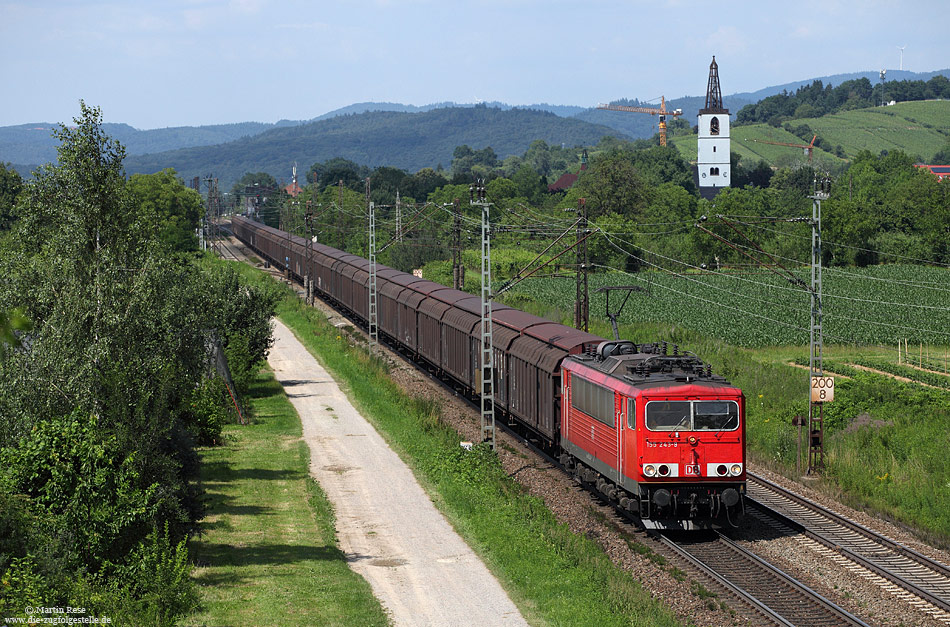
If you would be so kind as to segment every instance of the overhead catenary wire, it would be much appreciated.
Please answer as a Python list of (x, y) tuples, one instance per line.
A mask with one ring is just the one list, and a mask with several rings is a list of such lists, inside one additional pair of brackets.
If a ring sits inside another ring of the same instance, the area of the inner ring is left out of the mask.
[[(711, 285), (696, 278), (684, 275), (658, 265), (616, 244), (607, 234), (603, 234), (610, 245), (619, 251), (661, 271), (667, 272), (684, 280), (699, 284), (709, 289), (731, 295), (746, 301), (752, 300), (773, 306), (788, 308), (793, 306), (754, 297)], [(950, 337), (950, 332), (936, 330), (865, 319), (831, 313), (826, 313), (827, 318), (835, 320), (842, 320), (904, 330), (919, 333), (927, 333)], [(768, 317), (761, 314), (716, 301), (695, 296), (652, 281), (651, 284), (680, 294), (735, 311), (739, 311), (757, 318), (768, 320), (793, 329), (807, 331), (807, 327), (802, 327)], [(825, 333), (827, 337), (849, 344), (857, 344), (862, 343), (852, 339), (843, 338)], [(750, 281), (749, 282), (779, 289), (790, 290), (802, 295), (802, 290)], [(659, 257), (695, 269), (701, 269), (688, 263), (650, 252)], [(630, 275), (628, 272), (607, 266), (597, 265), (601, 267), (611, 269)], [(733, 278), (739, 278), (732, 275), (710, 272), (708, 274), (719, 274)], [(632, 245), (628, 242), (619, 240), (627, 244)], [(829, 297), (826, 293), (825, 298)]]
[[(950, 264), (933, 261), (915, 257), (911, 257), (879, 250), (855, 246), (831, 241), (823, 238), (822, 242), (823, 246), (831, 246), (864, 252), (874, 253), (880, 255), (914, 262), (925, 265), (930, 265), (938, 267), (950, 268)], [(756, 229), (774, 233), (794, 238), (810, 240), (810, 236), (797, 234), (766, 227), (753, 223), (739, 221), (743, 224)], [(767, 220), (763, 219), (763, 222), (796, 222), (801, 220), (799, 219), (781, 218)]]

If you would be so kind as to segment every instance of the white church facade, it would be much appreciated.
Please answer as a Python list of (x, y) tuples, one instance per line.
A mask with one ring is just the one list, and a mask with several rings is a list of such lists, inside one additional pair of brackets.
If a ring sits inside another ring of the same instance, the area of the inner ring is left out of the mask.
[(698, 147), (697, 176), (701, 197), (712, 199), (722, 188), (730, 186), (730, 113), (723, 105), (718, 74), (718, 66), (714, 56), (710, 68), (705, 107), (698, 112)]

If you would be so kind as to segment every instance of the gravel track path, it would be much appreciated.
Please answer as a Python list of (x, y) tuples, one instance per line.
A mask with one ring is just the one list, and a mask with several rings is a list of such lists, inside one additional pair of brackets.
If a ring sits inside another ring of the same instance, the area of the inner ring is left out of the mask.
[(351, 404), (328, 373), (281, 322), (275, 320), (275, 343), (268, 360), (303, 422), (303, 437), (311, 451), (311, 475), (319, 482), (335, 509), (340, 548), (345, 552), (352, 568), (366, 579), (397, 625), (527, 625), (494, 576), (447, 522), (416, 481), (410, 470)]

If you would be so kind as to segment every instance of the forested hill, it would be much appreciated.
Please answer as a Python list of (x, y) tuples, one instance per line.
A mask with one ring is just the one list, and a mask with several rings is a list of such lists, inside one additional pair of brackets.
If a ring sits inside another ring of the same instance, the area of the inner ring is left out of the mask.
[(216, 146), (198, 147), (127, 158), (125, 165), (128, 173), (152, 173), (171, 166), (185, 179), (214, 173), (223, 189), (247, 172), (263, 171), (288, 181), (294, 160), (303, 167), (339, 156), (370, 167), (386, 165), (414, 172), (425, 167), (450, 166), (455, 147), (465, 144), (476, 148), (491, 147), (500, 158), (523, 153), (532, 141), (541, 139), (552, 145), (593, 145), (606, 135), (624, 137), (614, 129), (541, 111), (517, 109), (508, 110), (480, 106), (471, 108), (446, 108), (421, 113), (373, 112), (340, 116), (294, 127), (273, 129), (255, 136)]
[[(300, 121), (282, 120), (276, 123), (249, 122), (191, 127), (174, 127), (146, 130), (139, 130), (127, 124), (115, 123), (102, 123), (103, 132), (122, 143), (129, 155), (159, 152), (188, 147), (223, 143), (258, 134), (270, 129), (298, 125)], [(60, 125), (51, 123), (31, 123), (0, 128), (0, 162), (29, 163), (38, 164), (56, 161), (56, 148), (61, 144), (51, 133)]]

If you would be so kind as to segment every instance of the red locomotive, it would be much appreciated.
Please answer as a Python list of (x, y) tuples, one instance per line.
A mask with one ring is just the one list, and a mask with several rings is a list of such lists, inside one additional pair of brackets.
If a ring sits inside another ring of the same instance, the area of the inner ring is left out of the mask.
[[(496, 415), (518, 424), (529, 437), (560, 458), (579, 480), (590, 484), (621, 507), (639, 516), (648, 527), (684, 529), (734, 523), (742, 513), (745, 488), (744, 398), (741, 391), (715, 375), (699, 359), (674, 347), (670, 355), (665, 343), (639, 345), (623, 341), (610, 341), (494, 302), (492, 315)], [(391, 345), (474, 397), (479, 389), (480, 298), (378, 264), (377, 269), (378, 331)], [(369, 261), (322, 244), (308, 244), (306, 239), (237, 216), (233, 221), (234, 233), (255, 251), (296, 278), (311, 277), (316, 294), (366, 324), (369, 316)]]
[(688, 352), (681, 354), (675, 344), (670, 355), (666, 343), (638, 345), (625, 341), (604, 341), (591, 353), (567, 357), (562, 363), (561, 462), (583, 480), (594, 484), (598, 490), (623, 508), (639, 516), (647, 527), (687, 529), (718, 523), (734, 524), (742, 514), (742, 498), (745, 488), (744, 396), (741, 391), (711, 373), (710, 367)]

